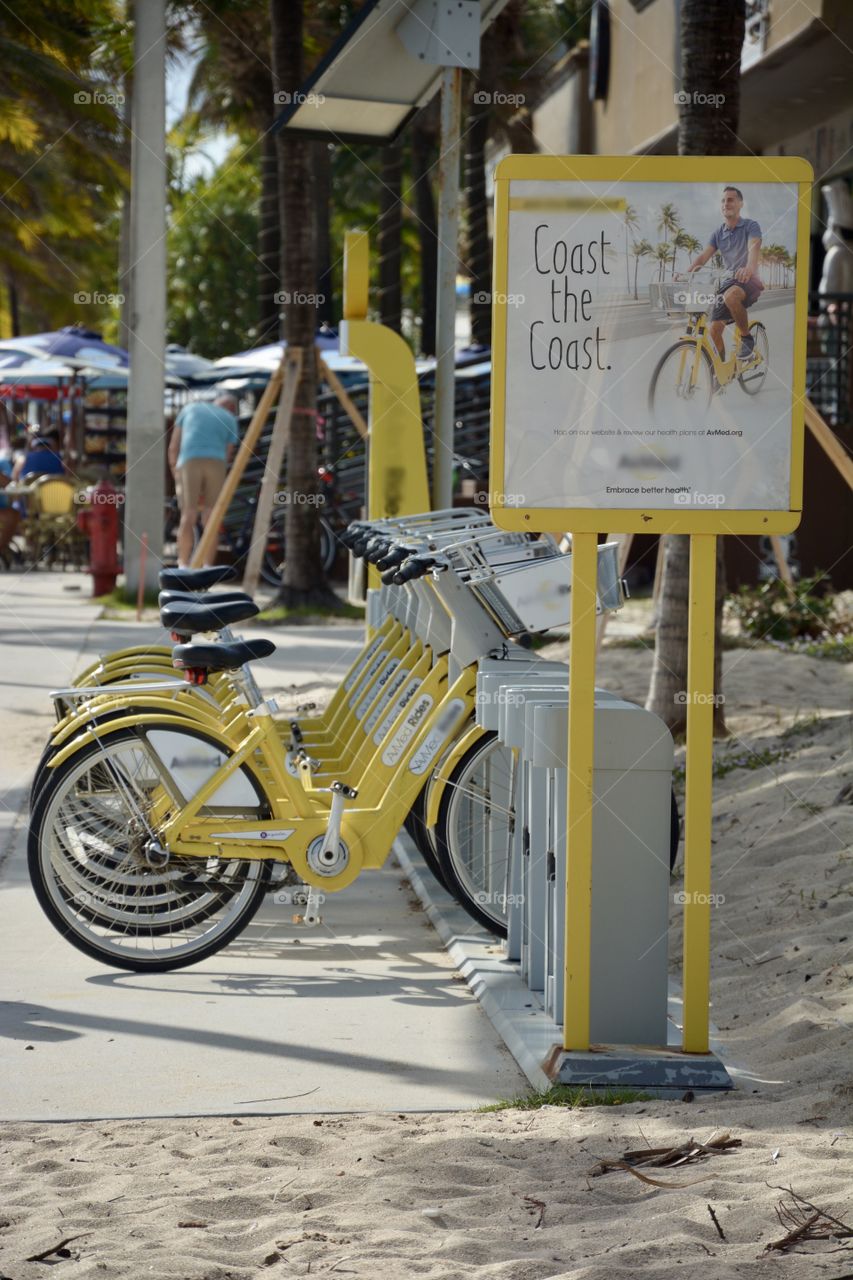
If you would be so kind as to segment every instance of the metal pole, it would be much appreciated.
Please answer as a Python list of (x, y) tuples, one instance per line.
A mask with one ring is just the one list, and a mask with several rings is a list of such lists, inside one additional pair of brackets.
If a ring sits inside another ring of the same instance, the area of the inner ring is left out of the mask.
[[(155, 590), (162, 558), (165, 487), (164, 360), (166, 308), (165, 25), (165, 0), (137, 0), (134, 6), (134, 68), (131, 125), (131, 317), (129, 341), (130, 373), (128, 387), (124, 567), (126, 592), (135, 594), (142, 578), (146, 589)], [(140, 564), (143, 534), (147, 534), (149, 556), (143, 569)]]
[(441, 122), (439, 174), (438, 240), (435, 409), (434, 422), (433, 509), (451, 507), (455, 408), (455, 348), (456, 290), (459, 202), (459, 145), (461, 126), (461, 96), (462, 70), (458, 66), (443, 69), (441, 91)]

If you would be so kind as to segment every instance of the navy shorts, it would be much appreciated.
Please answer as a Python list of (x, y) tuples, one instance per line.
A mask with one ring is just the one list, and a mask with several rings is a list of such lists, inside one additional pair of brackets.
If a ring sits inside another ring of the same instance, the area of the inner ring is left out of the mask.
[(732, 286), (736, 286), (745, 291), (744, 306), (748, 309), (755, 303), (763, 290), (763, 286), (754, 275), (748, 282), (744, 283), (732, 277), (723, 280), (720, 285), (717, 300), (710, 315), (712, 321), (723, 321), (727, 323), (733, 322), (733, 318), (723, 299), (725, 292)]

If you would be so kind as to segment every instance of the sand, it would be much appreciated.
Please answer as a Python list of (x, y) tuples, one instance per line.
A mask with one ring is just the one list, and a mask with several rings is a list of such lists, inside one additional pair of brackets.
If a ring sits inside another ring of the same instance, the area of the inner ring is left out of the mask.
[[(725, 653), (727, 712), (732, 738), (716, 747), (722, 775), (715, 784), (714, 891), (724, 899), (712, 912), (712, 1009), (727, 1063), (738, 1070), (735, 1093), (687, 1101), (638, 1101), (624, 1106), (487, 1113), (270, 1117), (7, 1125), (1, 1128), (0, 1275), (16, 1280), (45, 1275), (52, 1262), (61, 1278), (137, 1276), (222, 1280), (227, 1277), (323, 1275), (451, 1280), (469, 1276), (514, 1280), (700, 1277), (853, 1277), (853, 1239), (804, 1242), (785, 1256), (763, 1255), (765, 1244), (784, 1235), (774, 1212), (786, 1186), (853, 1226), (853, 822), (851, 737), (849, 667), (801, 656), (746, 648)], [(723, 1129), (743, 1142), (734, 1152), (661, 1175), (677, 1188), (651, 1188), (624, 1171), (590, 1177), (594, 1162), (630, 1149), (706, 1138)], [(638, 649), (607, 647), (600, 662), (599, 682), (641, 701), (647, 689), (651, 657)], [(673, 905), (672, 972), (680, 971), (678, 909)], [(66, 1255), (25, 1261), (70, 1237)], [(722, 1240), (707, 1208), (711, 1204), (726, 1238)]]

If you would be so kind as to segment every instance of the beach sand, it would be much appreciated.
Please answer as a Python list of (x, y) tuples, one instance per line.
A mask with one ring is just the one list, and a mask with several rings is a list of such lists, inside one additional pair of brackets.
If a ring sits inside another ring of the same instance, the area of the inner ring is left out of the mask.
[[(774, 1211), (787, 1187), (853, 1226), (853, 833), (850, 669), (839, 664), (763, 649), (726, 652), (724, 685), (731, 738), (717, 745), (713, 889), (725, 899), (712, 910), (712, 1012), (727, 1063), (740, 1072), (735, 1092), (687, 1101), (641, 1101), (614, 1107), (439, 1114), (291, 1116), (4, 1125), (1, 1129), (0, 1276), (16, 1280), (45, 1276), (53, 1263), (60, 1278), (144, 1276), (212, 1280), (259, 1275), (448, 1279), (471, 1276), (509, 1280), (801, 1276), (836, 1280), (853, 1275), (853, 1239), (806, 1242), (782, 1257), (762, 1250), (785, 1234)], [(707, 1138), (723, 1130), (743, 1143), (731, 1152), (659, 1174), (674, 1187), (655, 1189), (622, 1170), (591, 1177), (595, 1161), (633, 1149)], [(635, 648), (607, 647), (600, 660), (599, 683), (641, 702), (648, 688), (651, 655)], [(672, 971), (680, 975), (680, 911), (672, 905)], [(67, 1254), (26, 1261), (68, 1239)]]

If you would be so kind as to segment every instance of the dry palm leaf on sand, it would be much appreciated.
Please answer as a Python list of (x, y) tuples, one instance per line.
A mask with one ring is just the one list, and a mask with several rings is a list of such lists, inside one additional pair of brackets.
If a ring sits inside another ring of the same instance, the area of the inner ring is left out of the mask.
[(600, 1176), (614, 1170), (627, 1171), (644, 1183), (661, 1188), (674, 1188), (690, 1186), (710, 1178), (710, 1174), (684, 1182), (673, 1182), (661, 1181), (640, 1172), (640, 1168), (673, 1168), (695, 1163), (714, 1155), (721, 1155), (741, 1146), (741, 1140), (730, 1136), (728, 1132), (713, 1135), (707, 1142), (703, 1143), (691, 1138), (679, 1145), (627, 1151), (618, 1159), (604, 1158), (589, 1170), (590, 1176)]

